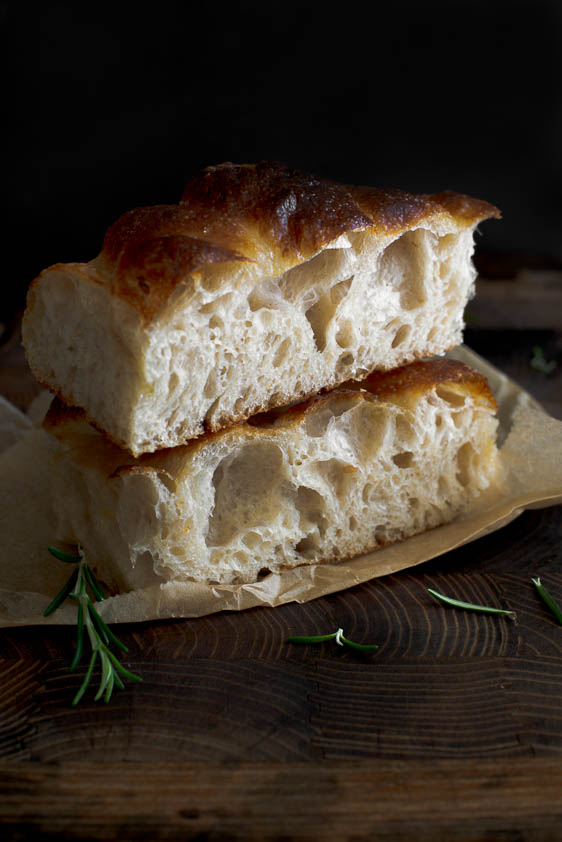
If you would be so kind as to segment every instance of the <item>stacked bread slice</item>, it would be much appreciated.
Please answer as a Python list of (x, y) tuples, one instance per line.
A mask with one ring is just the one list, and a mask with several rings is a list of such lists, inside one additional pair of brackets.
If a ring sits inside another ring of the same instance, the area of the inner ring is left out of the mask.
[(225, 583), (252, 582), (261, 574), (309, 563), (333, 562), (395, 541), (450, 520), (492, 481), (495, 469), (495, 403), (482, 376), (465, 366), (442, 359), (420, 360), (438, 356), (461, 341), (464, 308), (473, 291), (475, 273), (471, 261), (475, 225), (499, 212), (489, 204), (450, 192), (418, 197), (400, 191), (342, 186), (266, 162), (255, 165), (209, 167), (187, 185), (180, 204), (136, 209), (124, 215), (108, 230), (100, 256), (89, 263), (58, 264), (44, 271), (30, 288), (22, 332), (29, 363), (38, 380), (58, 394), (45, 423), (51, 435), (55, 539), (82, 545), (109, 585), (125, 590), (164, 580), (191, 579)]

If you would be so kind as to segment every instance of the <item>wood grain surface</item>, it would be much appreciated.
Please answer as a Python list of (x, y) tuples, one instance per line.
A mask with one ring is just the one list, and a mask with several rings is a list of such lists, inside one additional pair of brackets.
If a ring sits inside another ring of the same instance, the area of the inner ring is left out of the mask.
[[(284, 840), (562, 840), (562, 630), (535, 593), (530, 578), (538, 576), (562, 602), (562, 507), (528, 511), (501, 530), (415, 568), (307, 603), (218, 614), (198, 619), (119, 626), (120, 636), (130, 649), (123, 663), (143, 676), (144, 682), (114, 693), (109, 705), (94, 703), (90, 692), (75, 710), (69, 704), (85, 673), (69, 674), (73, 635), (65, 627), (0, 630), (0, 835), (1, 839)], [(471, 327), (466, 343), (523, 384), (555, 416), (562, 418), (561, 332), (554, 330), (499, 330)], [(355, 641), (380, 644), (375, 656), (363, 657), (331, 642), (298, 646), (285, 643), (288, 635), (325, 633), (340, 628)], [(493, 617), (444, 608), (427, 594), (427, 586), (461, 599), (513, 609), (515, 617)], [(536, 344), (559, 366), (548, 376), (534, 370), (529, 364)]]
[(558, 841), (560, 837), (562, 775), (559, 762), (547, 759), (521, 760), (517, 764), (489, 759), (473, 765), (461, 762), (377, 761), (350, 763), (334, 762), (315, 765), (291, 762), (260, 764), (243, 762), (215, 765), (164, 763), (152, 766), (129, 764), (96, 766), (86, 763), (68, 763), (63, 766), (3, 765), (3, 830), (14, 840), (37, 838), (45, 840), (192, 840), (196, 842), (223, 840), (274, 840), (280, 842), (311, 840), (402, 842), (441, 840), (471, 842), (517, 842), (523, 839)]

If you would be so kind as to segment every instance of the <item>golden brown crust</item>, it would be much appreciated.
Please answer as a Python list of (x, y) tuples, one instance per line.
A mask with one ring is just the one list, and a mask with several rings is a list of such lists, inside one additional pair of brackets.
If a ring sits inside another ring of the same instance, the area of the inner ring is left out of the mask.
[(346, 232), (371, 227), (372, 219), (364, 213), (345, 186), (301, 172), (275, 162), (265, 161), (259, 163), (240, 165), (229, 163), (208, 167), (190, 181), (185, 188), (181, 202), (197, 212), (212, 208), (218, 215), (250, 226), (273, 247), (294, 259), (307, 259), (324, 246)]
[(367, 229), (381, 235), (396, 234), (429, 219), (442, 218), (463, 227), (500, 214), (498, 210), (488, 203), (449, 191), (433, 195), (413, 195), (401, 190), (348, 186), (306, 174), (274, 162), (240, 165), (229, 163), (208, 167), (189, 181), (179, 204), (137, 208), (122, 215), (107, 231), (100, 256), (90, 264), (69, 264), (66, 268), (72, 271), (88, 268), (87, 279), (106, 285), (111, 294), (126, 301), (147, 321), (153, 318), (179, 285), (186, 286), (198, 275), (212, 272), (212, 264), (233, 264), (225, 273), (232, 273), (237, 265), (263, 261), (272, 271), (281, 273), (309, 258), (343, 234)]
[[(445, 384), (462, 386), (476, 400), (496, 411), (497, 405), (484, 375), (467, 365), (451, 359), (437, 358), (423, 362), (417, 362), (385, 372), (374, 371), (364, 380), (352, 385), (365, 389), (376, 397), (383, 399), (408, 391), (424, 392)], [(349, 388), (350, 383), (342, 384), (342, 388)]]
[(445, 215), (455, 220), (457, 224), (467, 226), (472, 225), (487, 218), (498, 218), (502, 215), (496, 207), (484, 201), (450, 191), (446, 191), (436, 194), (427, 194), (414, 195), (398, 189), (380, 189), (368, 187), (348, 187), (361, 209), (372, 219), (372, 229), (389, 234), (405, 230), (430, 217)]

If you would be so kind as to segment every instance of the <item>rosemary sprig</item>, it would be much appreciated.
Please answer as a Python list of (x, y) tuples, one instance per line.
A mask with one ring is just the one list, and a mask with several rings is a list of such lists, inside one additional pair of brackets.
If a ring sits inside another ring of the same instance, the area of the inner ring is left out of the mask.
[(562, 610), (545, 586), (541, 584), (540, 578), (533, 579), (530, 581), (532, 581), (539, 595), (551, 611), (559, 623), (562, 625)]
[(475, 604), (457, 600), (446, 596), (430, 588), (427, 589), (429, 594), (444, 604), (452, 607), (484, 613), (499, 615), (516, 615), (513, 611)]
[(557, 367), (557, 362), (554, 360), (547, 361), (544, 355), (544, 352), (541, 346), (533, 346), (533, 355), (530, 361), (530, 366), (541, 373), (548, 375)]
[(44, 612), (45, 618), (51, 614), (69, 597), (77, 602), (77, 633), (75, 653), (69, 669), (72, 673), (81, 661), (84, 647), (84, 630), (86, 630), (91, 649), (91, 655), (87, 671), (83, 681), (72, 702), (72, 706), (76, 706), (89, 686), (97, 659), (99, 658), (101, 667), (101, 678), (97, 693), (93, 700), (98, 701), (103, 697), (106, 703), (110, 700), (114, 686), (123, 689), (124, 685), (121, 676), (131, 681), (141, 682), (142, 678), (126, 669), (119, 661), (109, 647), (114, 645), (124, 652), (128, 651), (127, 647), (117, 638), (98, 613), (93, 603), (90, 593), (99, 601), (105, 599), (102, 587), (82, 556), (71, 555), (52, 546), (48, 546), (49, 552), (60, 561), (77, 565), (69, 579)]
[(314, 643), (318, 643), (330, 640), (334, 640), (340, 646), (346, 645), (355, 650), (366, 654), (375, 652), (379, 648), (377, 644), (370, 645), (358, 644), (343, 636), (343, 629), (339, 628), (336, 632), (324, 635), (310, 636), (293, 636), (286, 639), (286, 643), (296, 643), (301, 644)]

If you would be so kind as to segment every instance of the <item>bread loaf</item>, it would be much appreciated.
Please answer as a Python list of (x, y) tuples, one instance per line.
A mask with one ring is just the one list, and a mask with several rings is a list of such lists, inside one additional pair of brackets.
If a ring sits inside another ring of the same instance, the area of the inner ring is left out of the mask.
[(193, 580), (210, 583), (255, 582), (261, 574), (318, 562), (333, 562), (372, 550), (451, 520), (491, 483), (496, 472), (495, 403), (483, 376), (463, 364), (442, 359), (411, 365), (343, 387), (290, 408), (269, 412), (176, 448), (136, 458), (112, 444), (85, 421), (82, 411), (69, 409), (55, 401), (44, 424), (52, 435), (51, 482), (54, 513), (53, 539), (81, 545), (106, 582), (121, 591), (169, 580)]
[(31, 285), (23, 325), (23, 340), (32, 372), (67, 404), (83, 407), (88, 418), (117, 444), (136, 455), (178, 445), (207, 431), (215, 431), (259, 411), (298, 400), (351, 378), (361, 379), (374, 369), (385, 370), (443, 352), (461, 341), (463, 309), (473, 290), (473, 233), (477, 222), (500, 213), (490, 204), (449, 192), (417, 197), (401, 191), (342, 186), (266, 162), (255, 165), (224, 165), (209, 168), (189, 183), (179, 205), (138, 208), (125, 214), (108, 230), (100, 256), (88, 263), (57, 264), (44, 271)]

